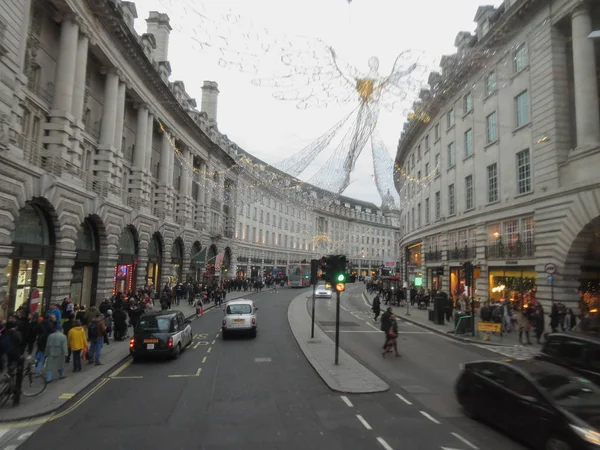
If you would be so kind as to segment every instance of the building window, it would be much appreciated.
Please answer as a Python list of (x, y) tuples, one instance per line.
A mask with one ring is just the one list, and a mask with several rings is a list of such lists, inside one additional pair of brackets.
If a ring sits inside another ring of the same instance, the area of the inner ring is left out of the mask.
[(463, 100), (464, 102), (464, 113), (466, 114), (472, 111), (473, 109), (473, 100), (472, 95), (470, 92), (465, 95)]
[(440, 127), (439, 123), (436, 123), (434, 127), (434, 140), (437, 141), (440, 137)]
[(467, 211), (473, 209), (474, 207), (474, 202), (473, 181), (473, 177), (474, 176), (470, 175), (466, 177), (465, 178), (465, 207)]
[(495, 72), (490, 72), (486, 78), (486, 95), (490, 95), (494, 92), (495, 92), (497, 87), (496, 76)]
[(517, 166), (518, 188), (518, 193), (521, 194), (527, 193), (531, 191), (531, 174), (530, 157), (529, 148), (520, 152), (516, 154), (517, 160)]
[(426, 163), (425, 166), (425, 176), (426, 178), (429, 174), (429, 163)]
[(514, 73), (518, 73), (525, 69), (528, 65), (528, 55), (527, 46), (523, 44), (523, 45), (519, 46), (514, 53)]
[(451, 183), (448, 187), (448, 214), (451, 216), (455, 214), (456, 212), (456, 206), (455, 189), (455, 185)]
[(488, 202), (491, 203), (498, 201), (498, 182), (497, 163), (495, 163), (488, 166), (487, 165), (488, 187)]
[(454, 108), (452, 108), (447, 114), (447, 128), (449, 129), (455, 125), (455, 115)]
[(416, 225), (415, 216), (415, 211), (414, 206), (411, 211), (411, 230), (414, 230), (416, 228), (415, 223)]
[(440, 175), (439, 174), (439, 169), (441, 164), (440, 163), (441, 159), (440, 154), (439, 152), (435, 157), (435, 166), (436, 176)]
[[(417, 212), (418, 216), (417, 223), (418, 227), (421, 227), (422, 225), (422, 218), (421, 203), (418, 203), (417, 208)], [(378, 240), (379, 242), (379, 239)]]
[(414, 169), (415, 163), (415, 157), (414, 152), (412, 155), (411, 153), (410, 160), (410, 170)]
[(470, 157), (473, 153), (473, 132), (471, 128), (464, 133), (465, 151), (465, 157)]
[(435, 194), (435, 218), (436, 220), (440, 220), (441, 214), (441, 195), (439, 191), (438, 190)]
[(448, 146), (448, 155), (449, 167), (451, 167), (455, 165), (455, 146), (454, 142), (451, 142)]
[(430, 202), (429, 198), (426, 198), (425, 201), (425, 224), (429, 224), (430, 222)]
[(429, 138), (429, 134), (428, 133), (425, 137), (425, 149), (428, 150), (429, 150), (430, 146)]
[(417, 148), (417, 160), (418, 162), (421, 158), (421, 145), (419, 144)]
[(516, 123), (516, 127), (518, 128), (525, 125), (529, 122), (529, 104), (528, 91), (525, 91), (515, 97)]
[(497, 114), (498, 113), (494, 112), (489, 115), (486, 118), (487, 141), (488, 144), (495, 142), (497, 139)]

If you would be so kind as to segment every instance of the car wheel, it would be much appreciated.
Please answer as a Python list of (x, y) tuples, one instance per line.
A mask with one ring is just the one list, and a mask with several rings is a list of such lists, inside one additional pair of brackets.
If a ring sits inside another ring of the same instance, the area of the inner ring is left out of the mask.
[(178, 359), (180, 355), (182, 350), (180, 342), (175, 348), (173, 355), (173, 359)]
[(571, 446), (560, 438), (556, 437), (550, 437), (546, 443), (545, 449), (548, 450), (571, 450)]
[(250, 337), (252, 338), (256, 338), (257, 334), (257, 329), (256, 327), (254, 328), (250, 331)]

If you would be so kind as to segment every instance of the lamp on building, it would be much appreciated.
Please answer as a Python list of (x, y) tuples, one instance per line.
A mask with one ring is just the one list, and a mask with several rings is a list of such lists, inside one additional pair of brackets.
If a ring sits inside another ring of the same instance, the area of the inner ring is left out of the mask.
[(587, 37), (590, 39), (600, 39), (600, 30), (595, 30)]

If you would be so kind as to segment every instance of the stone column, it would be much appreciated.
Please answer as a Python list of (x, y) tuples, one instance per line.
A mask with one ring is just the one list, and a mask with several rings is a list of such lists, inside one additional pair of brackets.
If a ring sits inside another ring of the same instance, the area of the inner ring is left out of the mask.
[(179, 223), (183, 225), (187, 224), (191, 218), (191, 194), (191, 174), (188, 172), (191, 170), (189, 166), (192, 162), (192, 150), (186, 147), (183, 151), (183, 157), (185, 161), (183, 166), (181, 182), (179, 192), (177, 197), (176, 214)]
[(55, 88), (52, 108), (49, 114), (50, 122), (45, 124), (44, 128), (48, 133), (43, 142), (48, 145), (48, 154), (58, 160), (67, 156), (70, 149), (71, 123), (73, 119), (72, 113), (73, 91), (77, 58), (77, 52), (79, 37), (79, 28), (72, 17), (62, 21), (55, 81)]
[(101, 249), (98, 267), (98, 280), (96, 297), (96, 304), (98, 304), (105, 298), (110, 298), (113, 294), (115, 270), (119, 257), (118, 252), (118, 236), (111, 235), (110, 243), (106, 247)]
[(136, 135), (134, 154), (134, 164), (133, 173), (131, 179), (131, 188), (127, 198), (129, 206), (140, 207), (143, 202), (147, 204), (150, 200), (149, 195), (147, 179), (147, 175), (145, 172), (147, 146), (146, 146), (148, 122), (148, 107), (141, 103), (138, 107), (138, 111)]
[(73, 117), (71, 146), (68, 159), (73, 163), (80, 167), (82, 156), (82, 147), (83, 139), (82, 132), (85, 127), (82, 121), (85, 96), (86, 84), (87, 61), (89, 41), (88, 37), (83, 33), (79, 38), (77, 49), (76, 63), (73, 90), (73, 95), (71, 109)]
[(25, 68), (27, 49), (28, 34), (30, 29), (31, 13), (32, 0), (21, 0), (23, 15), (23, 20), (20, 32), (18, 55), (18, 62), (20, 69), (21, 74), (26, 72)]
[(158, 218), (172, 217), (172, 203), (170, 200), (169, 173), (171, 173), (171, 177), (173, 171), (170, 165), (171, 155), (173, 152), (170, 141), (169, 131), (165, 128), (162, 133), (161, 146), (161, 150), (159, 166), (159, 180), (158, 187), (156, 194), (157, 213), (159, 216), (164, 213), (164, 217), (160, 217)]
[[(61, 304), (64, 298), (70, 294), (70, 287), (73, 275), (72, 270), (76, 256), (74, 242), (72, 238), (66, 238), (57, 243), (56, 249), (54, 255), (54, 264), (52, 280), (52, 285), (50, 303), (54, 303)], [(48, 307), (47, 295), (48, 294), (44, 293), (44, 308)]]
[(577, 148), (600, 145), (600, 115), (598, 105), (598, 90), (595, 57), (594, 42), (587, 37), (593, 31), (590, 4), (582, 3), (572, 12), (572, 40), (574, 75), (574, 89), (577, 136)]
[(153, 134), (154, 130), (154, 113), (149, 111), (148, 113), (146, 135), (146, 144), (145, 165), (145, 169), (148, 173), (152, 175), (151, 159), (152, 157)]
[(125, 82), (121, 82), (118, 87), (117, 108), (115, 121), (115, 125), (114, 146), (118, 154), (122, 157), (122, 142), (124, 126), (125, 108), (126, 96), (126, 92), (127, 86)]
[(115, 119), (117, 112), (117, 108), (119, 81), (119, 77), (115, 69), (110, 69), (105, 73), (104, 101), (102, 113), (100, 139), (95, 160), (98, 177), (109, 184), (122, 185), (119, 181), (120, 174), (118, 168), (119, 156), (114, 147), (115, 127)]
[(138, 263), (136, 267), (136, 277), (135, 290), (139, 289), (145, 286), (146, 282), (146, 274), (148, 262), (148, 251), (147, 253), (148, 241), (141, 241), (140, 246), (137, 257), (138, 257)]

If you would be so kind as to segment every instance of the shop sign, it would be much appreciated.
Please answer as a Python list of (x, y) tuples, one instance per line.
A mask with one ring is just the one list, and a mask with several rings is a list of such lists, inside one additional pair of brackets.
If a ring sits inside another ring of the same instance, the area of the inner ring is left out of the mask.
[(479, 322), (478, 325), (478, 331), (484, 332), (499, 333), (501, 332), (501, 325), (500, 323), (488, 322)]
[(519, 262), (516, 260), (508, 260), (504, 263), (507, 265), (518, 265)]
[(557, 268), (556, 264), (552, 263), (547, 263), (544, 269), (546, 273), (552, 275), (556, 273), (557, 269)]

